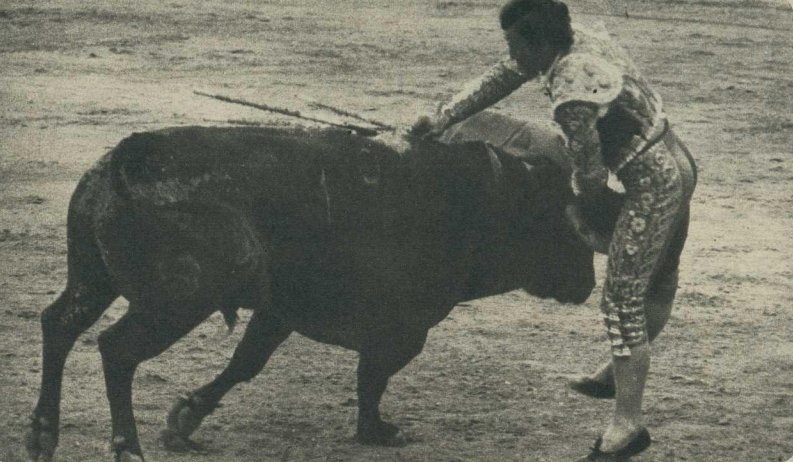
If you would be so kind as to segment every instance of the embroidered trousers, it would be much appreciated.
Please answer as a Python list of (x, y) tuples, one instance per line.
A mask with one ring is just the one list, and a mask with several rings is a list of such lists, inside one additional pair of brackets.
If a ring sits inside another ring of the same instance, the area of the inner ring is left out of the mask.
[(670, 269), (676, 274), (677, 263), (683, 242), (675, 242), (672, 252), (668, 252), (674, 239), (684, 241), (687, 229), (688, 204), (696, 181), (695, 165), (689, 153), (674, 135), (670, 133), (620, 170), (617, 175), (626, 189), (626, 199), (616, 225), (609, 248), (607, 272), (601, 305), (601, 309), (614, 356), (630, 356), (630, 347), (647, 342), (645, 307), (648, 291), (665, 259), (674, 258), (674, 267)]

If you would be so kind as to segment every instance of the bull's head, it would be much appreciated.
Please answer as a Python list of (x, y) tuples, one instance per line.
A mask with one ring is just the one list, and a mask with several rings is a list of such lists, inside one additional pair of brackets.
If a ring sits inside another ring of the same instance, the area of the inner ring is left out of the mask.
[(543, 159), (530, 162), (515, 159), (521, 163), (523, 174), (517, 183), (519, 192), (517, 216), (521, 221), (521, 227), (525, 227), (525, 251), (531, 254), (532, 267), (530, 277), (524, 289), (531, 294), (542, 297), (551, 297), (565, 303), (583, 303), (589, 296), (595, 285), (593, 258), (594, 252), (580, 236), (565, 215), (565, 209), (575, 200), (569, 181), (569, 176), (555, 163)]

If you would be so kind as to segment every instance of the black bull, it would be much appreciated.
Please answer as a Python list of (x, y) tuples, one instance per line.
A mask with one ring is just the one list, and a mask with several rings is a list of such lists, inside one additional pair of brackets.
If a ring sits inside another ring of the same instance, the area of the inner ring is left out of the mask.
[[(232, 387), (257, 375), (275, 349), (293, 332), (360, 352), (358, 375), (359, 414), (356, 439), (367, 444), (395, 444), (398, 428), (380, 419), (379, 404), (389, 379), (421, 352), (429, 329), (445, 318), (457, 303), (521, 288), (534, 295), (574, 303), (584, 303), (594, 286), (593, 252), (575, 236), (564, 219), (564, 207), (573, 198), (561, 138), (549, 130), (486, 113), (449, 132), (446, 142), (489, 138), (496, 149), (476, 141), (450, 145), (420, 140), (402, 155), (380, 143), (339, 130), (304, 130), (257, 128), (176, 128), (131, 135), (99, 160), (81, 179), (71, 200), (68, 215), (68, 283), (62, 295), (42, 313), (43, 347), (42, 386), (26, 445), (32, 458), (51, 459), (57, 444), (62, 375), (65, 359), (78, 336), (94, 323), (120, 294), (130, 301), (128, 313), (98, 337), (112, 419), (112, 447), (115, 457), (130, 461), (142, 456), (131, 404), (131, 384), (137, 364), (158, 355), (218, 310), (231, 319), (239, 306), (254, 312), (229, 365), (216, 379), (177, 402), (168, 419), (170, 443), (187, 443), (187, 439)], [(615, 220), (622, 198), (613, 194), (590, 213), (606, 233)]]

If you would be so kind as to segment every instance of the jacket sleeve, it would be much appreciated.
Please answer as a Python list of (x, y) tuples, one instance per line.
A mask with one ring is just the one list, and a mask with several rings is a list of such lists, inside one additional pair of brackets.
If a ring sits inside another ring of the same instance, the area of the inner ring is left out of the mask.
[(440, 115), (439, 122), (443, 129), (457, 122), (464, 120), (490, 106), (512, 93), (528, 80), (519, 70), (517, 63), (507, 56), (492, 67), (480, 77), (468, 83), (463, 90), (452, 98), (453, 99), (439, 109)]
[(601, 142), (597, 124), (601, 111), (596, 104), (590, 102), (570, 101), (556, 107), (554, 114), (555, 121), (560, 125), (568, 140), (568, 150), (572, 158), (573, 169), (572, 184), (574, 192), (578, 195), (589, 195), (605, 188), (608, 180), (608, 171), (603, 162), (601, 151)]
[(549, 80), (549, 89), (551, 96), (554, 119), (561, 127), (568, 139), (568, 149), (572, 157), (573, 169), (573, 188), (576, 194), (588, 195), (605, 187), (608, 179), (608, 171), (604, 166), (601, 150), (601, 141), (597, 126), (598, 119), (605, 115), (622, 90), (624, 84), (622, 72), (617, 67), (589, 54), (570, 54), (558, 62)]

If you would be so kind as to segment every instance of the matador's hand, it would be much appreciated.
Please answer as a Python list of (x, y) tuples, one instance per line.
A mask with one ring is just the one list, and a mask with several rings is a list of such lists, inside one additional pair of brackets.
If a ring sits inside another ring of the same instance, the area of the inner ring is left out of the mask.
[(565, 209), (565, 216), (568, 222), (572, 227), (575, 233), (594, 251), (598, 253), (607, 254), (610, 244), (610, 239), (606, 236), (600, 234), (590, 227), (580, 208), (579, 200), (569, 204)]
[(412, 136), (425, 139), (432, 138), (437, 138), (441, 136), (446, 127), (440, 117), (436, 116), (422, 116), (410, 127), (409, 134)]
[(607, 187), (608, 179), (608, 170), (604, 167), (600, 167), (586, 172), (579, 170), (575, 170), (573, 173), (573, 187), (577, 195), (590, 196), (600, 193), (603, 189)]

